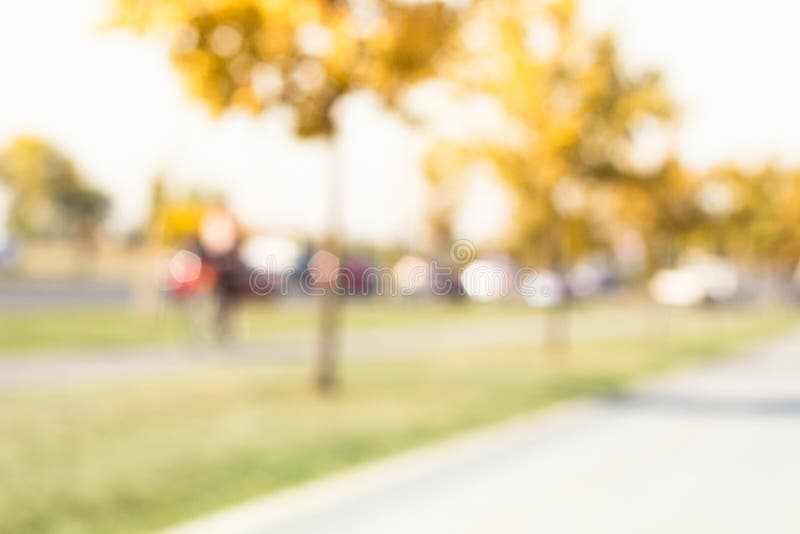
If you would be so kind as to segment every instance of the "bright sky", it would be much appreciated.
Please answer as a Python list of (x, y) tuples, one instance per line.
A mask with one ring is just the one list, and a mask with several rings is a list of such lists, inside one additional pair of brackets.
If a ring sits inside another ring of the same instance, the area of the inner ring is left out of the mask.
[[(321, 145), (295, 143), (284, 115), (276, 114), (255, 118), (233, 115), (214, 122), (199, 106), (186, 99), (161, 45), (122, 33), (93, 31), (110, 0), (30, 0), (0, 3), (0, 146), (23, 132), (45, 136), (72, 156), (89, 179), (114, 195), (114, 227), (127, 229), (139, 222), (146, 209), (147, 192), (152, 177), (163, 168), (179, 182), (226, 191), (233, 206), (248, 223), (268, 230), (321, 231), (326, 157)], [(800, 111), (800, 35), (795, 26), (800, 17), (800, 4), (791, 0), (587, 0), (586, 21), (594, 28), (613, 26), (620, 34), (624, 56), (631, 64), (662, 67), (670, 88), (684, 108), (678, 153), (690, 165), (701, 168), (727, 158), (748, 163), (774, 158), (800, 164), (800, 135), (794, 134)], [(367, 97), (352, 102), (343, 110), (345, 166), (347, 170), (346, 227), (352, 238), (410, 241), (419, 236), (424, 223), (424, 187), (417, 164), (423, 143), (411, 132)], [(502, 225), (503, 196), (478, 181), (467, 203), (472, 215), (459, 218), (462, 234), (477, 238), (491, 236)]]

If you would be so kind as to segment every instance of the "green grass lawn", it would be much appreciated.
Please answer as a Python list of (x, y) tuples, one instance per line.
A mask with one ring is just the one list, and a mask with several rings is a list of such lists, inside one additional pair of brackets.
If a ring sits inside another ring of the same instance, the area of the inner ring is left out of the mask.
[[(182, 306), (175, 304), (162, 306), (154, 313), (145, 314), (125, 307), (79, 307), (73, 308), (0, 310), (0, 357), (58, 354), (66, 349), (103, 348), (142, 346), (165, 343), (187, 343), (199, 337), (209, 339), (211, 310), (206, 302), (192, 303)], [(345, 306), (345, 326), (352, 329), (365, 329), (386, 326), (402, 326), (428, 323), (435, 320), (458, 321), (486, 318), (498, 319), (532, 314), (523, 304), (497, 305), (397, 302), (364, 299), (348, 301)], [(245, 304), (237, 314), (236, 327), (240, 340), (257, 341), (278, 333), (311, 333), (315, 329), (318, 310), (313, 301), (284, 301)]]
[[(97, 350), (140, 346), (193, 344), (198, 341), (212, 341), (211, 310), (207, 303), (200, 301), (181, 306), (173, 304), (162, 306), (156, 312), (145, 314), (126, 307), (82, 307), (68, 308), (0, 310), (0, 357), (32, 357), (55, 356), (87, 349)], [(465, 302), (453, 303), (438, 301), (398, 301), (355, 299), (346, 301), (344, 308), (344, 327), (352, 331), (445, 324), (469, 326), (476, 323), (530, 322), (532, 328), (537, 328), (547, 320), (544, 312), (532, 309), (521, 303), (486, 304)], [(244, 343), (268, 340), (275, 335), (292, 334), (307, 336), (315, 335), (319, 310), (314, 301), (282, 301), (245, 304), (237, 313), (235, 323), (236, 338)], [(682, 315), (678, 310), (661, 310), (636, 298), (616, 302), (601, 301), (579, 304), (580, 313), (569, 314), (578, 335), (589, 330), (622, 329), (634, 335), (638, 330), (668, 327), (664, 319)]]
[[(549, 353), (536, 347), (503, 347), (493, 352), (421, 353), (404, 358), (351, 361), (345, 365), (342, 388), (332, 397), (322, 398), (309, 389), (309, 367), (301, 363), (205, 368), (152, 380), (57, 391), (0, 393), (0, 533), (134, 533), (162, 527), (271, 491), (574, 396), (619, 392), (634, 378), (680, 363), (723, 354), (786, 331), (798, 324), (791, 310), (775, 308), (755, 310), (739, 309), (664, 312), (640, 305), (598, 305), (579, 308), (573, 314), (576, 339), (567, 353)], [(351, 309), (347, 323), (353, 328), (412, 327), (432, 321), (459, 323), (467, 328), (482, 321), (517, 317), (524, 309), (488, 307), (411, 307), (389, 308), (367, 304)], [(578, 335), (582, 329), (624, 324), (632, 325), (619, 336), (595, 339)], [(306, 329), (308, 310), (296, 310), (297, 316), (279, 319)]]

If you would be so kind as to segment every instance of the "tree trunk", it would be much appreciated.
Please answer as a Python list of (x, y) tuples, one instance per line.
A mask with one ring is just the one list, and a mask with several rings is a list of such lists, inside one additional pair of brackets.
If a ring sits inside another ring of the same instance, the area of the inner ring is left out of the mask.
[[(338, 384), (338, 367), (340, 351), (340, 336), (343, 299), (331, 287), (332, 280), (325, 280), (323, 286), (325, 293), (320, 298), (319, 335), (314, 378), (317, 390), (323, 393), (330, 393)], [(342, 205), (344, 177), (338, 143), (334, 137), (329, 140), (328, 189), (326, 201), (326, 236), (323, 243), (324, 249), (342, 259)]]
[(342, 298), (330, 291), (320, 298), (319, 341), (315, 374), (315, 384), (318, 390), (323, 393), (330, 393), (338, 383), (338, 369), (340, 346), (340, 336), (342, 304)]
[(549, 261), (551, 269), (560, 285), (561, 300), (545, 310), (544, 341), (544, 346), (549, 356), (555, 360), (557, 355), (560, 356), (567, 352), (570, 342), (570, 331), (569, 310), (571, 302), (571, 296), (566, 281), (566, 264), (564, 260), (565, 254), (562, 250), (563, 244), (563, 229), (558, 221), (552, 228), (550, 257)]
[(563, 355), (569, 351), (571, 336), (570, 305), (569, 296), (565, 296), (564, 302), (560, 303), (545, 310), (544, 315), (545, 324), (544, 329), (544, 346), (548, 354), (555, 359), (554, 357)]

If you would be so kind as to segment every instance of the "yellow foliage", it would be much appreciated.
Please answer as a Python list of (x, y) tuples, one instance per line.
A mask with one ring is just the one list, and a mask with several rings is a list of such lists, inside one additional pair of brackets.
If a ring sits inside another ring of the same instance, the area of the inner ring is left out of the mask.
[(256, 113), (277, 103), (293, 107), (297, 116), (297, 130), (300, 135), (330, 135), (334, 128), (330, 110), (338, 98), (354, 88), (373, 89), (391, 105), (404, 87), (432, 73), (437, 54), (443, 49), (458, 20), (456, 12), (442, 2), (420, 3), (377, 2), (359, 6), (327, 0), (117, 0), (114, 24), (140, 31), (150, 31), (173, 37), (172, 60), (185, 79), (188, 91), (205, 102), (212, 113), (218, 114), (234, 106)]

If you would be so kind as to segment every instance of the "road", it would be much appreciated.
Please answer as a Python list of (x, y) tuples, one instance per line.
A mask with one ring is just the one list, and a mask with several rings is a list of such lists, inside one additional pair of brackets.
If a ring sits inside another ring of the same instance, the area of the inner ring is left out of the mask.
[(407, 454), (276, 495), (266, 497), (171, 530), (168, 534), (299, 534), (490, 533), (605, 534), (746, 533), (795, 534), (800, 531), (800, 335), (794, 335), (743, 356), (676, 374), (649, 384), (624, 397), (574, 403), (519, 419), (466, 437)]
[(61, 281), (45, 281), (0, 279), (0, 305), (3, 309), (28, 308), (53, 308), (90, 305), (101, 306), (120, 306), (129, 305), (133, 299), (133, 290), (128, 284), (122, 283), (100, 282), (86, 278)]

